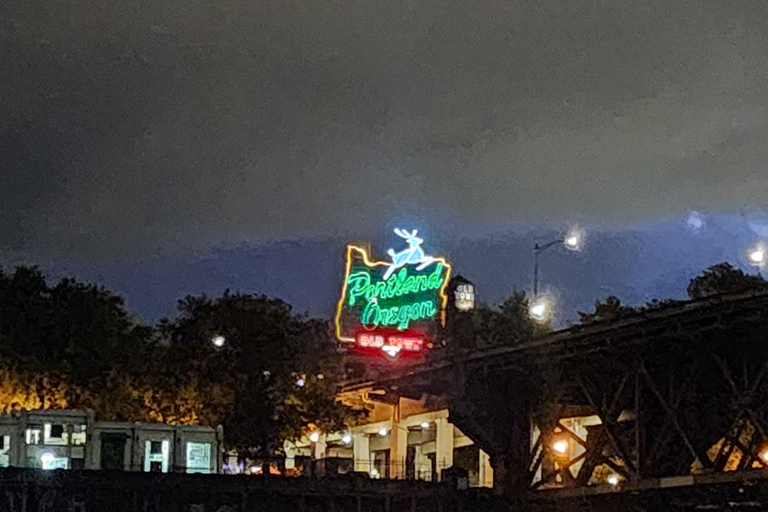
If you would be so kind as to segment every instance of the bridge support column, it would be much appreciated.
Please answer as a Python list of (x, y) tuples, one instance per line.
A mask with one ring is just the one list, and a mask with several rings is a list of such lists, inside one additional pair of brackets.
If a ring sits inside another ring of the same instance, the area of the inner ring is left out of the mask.
[(449, 468), (453, 466), (454, 432), (454, 427), (446, 418), (435, 419), (436, 429), (436, 455), (435, 460), (438, 479), (442, 480), (442, 470)]
[(400, 403), (398, 399), (398, 403), (394, 406), (393, 411), (390, 438), (390, 467), (389, 476), (393, 479), (405, 479), (406, 475), (406, 460), (408, 445), (408, 432), (407, 428), (401, 425)]
[(317, 442), (311, 444), (312, 456), (312, 477), (320, 477), (325, 476), (325, 462), (327, 447), (327, 441), (326, 434), (322, 434)]
[[(529, 472), (530, 455), (531, 411), (530, 404), (522, 397), (526, 394), (521, 391), (516, 400), (510, 400), (505, 409), (508, 413), (498, 419), (504, 422), (503, 430), (506, 434), (506, 439), (500, 439), (503, 449), (498, 453), (494, 454), (491, 460), (493, 471), (494, 488), (498, 494), (502, 494), (514, 500), (520, 499), (529, 491), (531, 478)], [(507, 396), (516, 396), (511, 393)]]
[(489, 455), (482, 450), (479, 450), (479, 485), (483, 487), (493, 487), (494, 477), (490, 459)]
[(353, 436), (353, 447), (354, 469), (357, 472), (363, 472), (370, 473), (371, 466), (370, 461), (371, 457), (370, 452), (370, 444), (369, 437), (364, 434), (357, 434)]

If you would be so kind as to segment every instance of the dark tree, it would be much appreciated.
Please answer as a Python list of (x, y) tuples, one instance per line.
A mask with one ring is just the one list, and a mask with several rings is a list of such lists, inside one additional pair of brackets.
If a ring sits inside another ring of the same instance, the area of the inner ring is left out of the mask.
[(631, 307), (622, 305), (620, 299), (614, 296), (610, 296), (602, 301), (595, 302), (595, 308), (594, 312), (590, 313), (579, 312), (580, 322), (584, 324), (594, 322), (614, 320), (638, 311), (638, 308)]
[(17, 267), (13, 273), (0, 272), (0, 353), (3, 357), (2, 364), (21, 380), (41, 391), (40, 407), (49, 407), (48, 400), (57, 393), (45, 389), (66, 389), (66, 401), (69, 406), (92, 406), (90, 390), (101, 390), (111, 374), (131, 371), (146, 373), (147, 354), (151, 348), (152, 328), (136, 324), (124, 307), (122, 299), (101, 287), (80, 283), (72, 279), (63, 279), (51, 287), (41, 271), (35, 267)]
[[(311, 424), (327, 432), (344, 428), (346, 420), (355, 416), (355, 412), (335, 400), (340, 367), (340, 358), (328, 324), (293, 314), (289, 305), (281, 301), (261, 296), (225, 293), (222, 297), (211, 299), (204, 297), (188, 297), (179, 303), (179, 317), (173, 321), (166, 321), (163, 328), (170, 342), (165, 361), (182, 382), (193, 377), (204, 383), (202, 399), (208, 409), (219, 410), (229, 444), (242, 454), (267, 455), (281, 449), (283, 439), (296, 438)], [(226, 341), (217, 347), (212, 341), (218, 335)], [(211, 397), (210, 392), (217, 389), (220, 397)], [(218, 400), (218, 406), (210, 407), (211, 399)]]
[(507, 345), (513, 345), (529, 341), (538, 336), (551, 332), (552, 328), (549, 322), (538, 324), (529, 316), (529, 301), (524, 291), (514, 291), (512, 295), (507, 298), (495, 308), (482, 305), (477, 306), (475, 310), (464, 313), (454, 313), (455, 317), (449, 319), (446, 331), (449, 347), (455, 349), (464, 348), (468, 349)]
[(768, 287), (768, 283), (759, 275), (749, 275), (727, 263), (723, 262), (710, 267), (700, 275), (692, 279), (687, 288), (687, 292), (690, 298), (696, 299), (723, 293), (730, 293), (751, 291), (758, 290), (764, 290)]

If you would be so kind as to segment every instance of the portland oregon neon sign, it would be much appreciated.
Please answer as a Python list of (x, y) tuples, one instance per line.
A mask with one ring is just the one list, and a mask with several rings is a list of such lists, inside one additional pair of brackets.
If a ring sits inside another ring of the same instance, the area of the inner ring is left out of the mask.
[(407, 243), (407, 247), (399, 251), (390, 248), (387, 253), (391, 261), (374, 261), (366, 247), (352, 244), (347, 246), (345, 274), (341, 297), (338, 304), (335, 320), (337, 338), (342, 342), (354, 345), (361, 349), (380, 350), (390, 358), (396, 358), (403, 352), (420, 352), (429, 346), (437, 328), (445, 323), (445, 309), (448, 298), (445, 292), (450, 277), (451, 267), (444, 258), (426, 255), (422, 247), (423, 240), (417, 236), (417, 230), (409, 231), (396, 228), (394, 232)]

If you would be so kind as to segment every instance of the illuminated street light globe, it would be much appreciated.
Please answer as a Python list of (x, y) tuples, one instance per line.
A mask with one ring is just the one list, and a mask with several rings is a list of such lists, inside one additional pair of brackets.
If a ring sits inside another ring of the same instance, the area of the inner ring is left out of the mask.
[(321, 435), (319, 431), (315, 430), (310, 433), (308, 437), (312, 443), (317, 443), (319, 440)]
[(750, 264), (757, 267), (762, 268), (765, 266), (768, 261), (768, 250), (762, 243), (754, 246), (749, 249), (747, 253), (747, 259)]
[(544, 297), (540, 297), (532, 302), (529, 307), (529, 315), (535, 322), (544, 323), (551, 317), (552, 309), (552, 305), (550, 300)]
[(574, 251), (578, 251), (582, 249), (585, 236), (584, 231), (578, 228), (572, 228), (568, 233), (563, 239), (563, 243), (568, 250)]
[(766, 446), (759, 452), (759, 456), (760, 458), (763, 462), (764, 463), (768, 464), (768, 446)]
[(212, 337), (211, 342), (213, 345), (220, 348), (221, 347), (225, 344), (226, 340), (224, 336), (220, 335), (216, 335)]
[(560, 455), (564, 455), (568, 452), (569, 444), (567, 440), (563, 439), (557, 439), (553, 442), (552, 447), (553, 451)]

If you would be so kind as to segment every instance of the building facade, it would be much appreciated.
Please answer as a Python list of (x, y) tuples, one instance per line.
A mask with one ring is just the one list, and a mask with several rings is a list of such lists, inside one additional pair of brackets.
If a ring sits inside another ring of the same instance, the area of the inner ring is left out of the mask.
[(221, 457), (223, 438), (223, 429), (200, 426), (112, 422), (96, 421), (94, 413), (90, 411), (46, 410), (42, 411), (23, 411), (17, 416), (0, 416), (0, 467), (30, 467), (44, 469), (95, 469), (154, 472), (221, 473)]
[(341, 397), (347, 402), (363, 403), (369, 412), (367, 421), (344, 432), (325, 433), (313, 431), (296, 443), (286, 442), (285, 447), (286, 457), (285, 466), (288, 471), (325, 474), (358, 472), (367, 474), (372, 478), (406, 479), (437, 482), (443, 479), (444, 470), (459, 468), (466, 471), (469, 485), (477, 487), (493, 487), (493, 473), (488, 455), (449, 421), (448, 410), (439, 403), (433, 403), (427, 398), (417, 401), (401, 397), (396, 405), (380, 402), (366, 390)]

